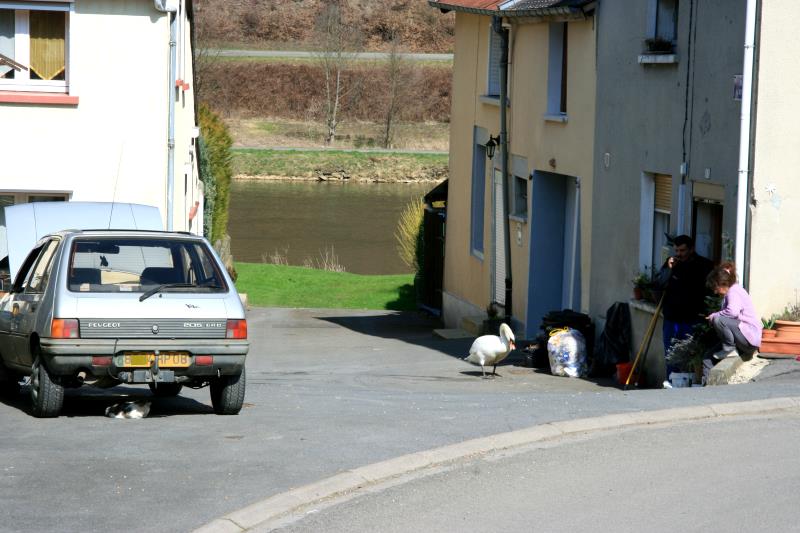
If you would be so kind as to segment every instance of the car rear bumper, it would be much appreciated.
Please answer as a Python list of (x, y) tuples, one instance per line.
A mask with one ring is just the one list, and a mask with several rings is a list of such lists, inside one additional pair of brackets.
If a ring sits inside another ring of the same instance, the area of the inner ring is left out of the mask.
[[(201, 378), (222, 375), (234, 375), (240, 373), (244, 367), (249, 344), (247, 340), (159, 340), (157, 346), (147, 342), (134, 339), (41, 339), (40, 343), (42, 354), (49, 371), (55, 375), (73, 375), (80, 371), (88, 371), (97, 376), (109, 375), (115, 377), (126, 371), (132, 370), (116, 364), (122, 357), (112, 357), (110, 365), (95, 365), (93, 357), (115, 356), (128, 352), (187, 352), (191, 357), (191, 364), (187, 367), (167, 369), (177, 377)], [(212, 364), (196, 365), (194, 356), (209, 355), (213, 357)]]

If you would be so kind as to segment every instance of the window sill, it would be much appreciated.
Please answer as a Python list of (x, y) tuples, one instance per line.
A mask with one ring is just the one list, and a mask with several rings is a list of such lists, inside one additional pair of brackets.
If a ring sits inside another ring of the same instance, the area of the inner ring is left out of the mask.
[(678, 57), (676, 53), (666, 54), (644, 53), (638, 56), (638, 64), (674, 64), (678, 63)]
[[(479, 101), (485, 104), (491, 105), (495, 106), (500, 107), (500, 100), (499, 96), (483, 95), (479, 95)], [(506, 107), (509, 108), (511, 107), (510, 100), (508, 97), (506, 100), (507, 104)]]
[(0, 91), (0, 103), (51, 105), (76, 106), (79, 104), (79, 97), (66, 94), (58, 93), (30, 92), (14, 91)]
[(647, 301), (643, 300), (629, 299), (629, 306), (634, 309), (653, 315), (656, 313), (657, 305)]
[(471, 256), (481, 261), (485, 260), (484, 259), (484, 253), (474, 249), (472, 250), (471, 251)]
[(509, 220), (524, 224), (527, 224), (527, 216), (520, 215), (516, 214), (512, 214), (508, 216)]
[(564, 123), (568, 123), (568, 114), (556, 113), (558, 114), (545, 114), (543, 117), (546, 122)]

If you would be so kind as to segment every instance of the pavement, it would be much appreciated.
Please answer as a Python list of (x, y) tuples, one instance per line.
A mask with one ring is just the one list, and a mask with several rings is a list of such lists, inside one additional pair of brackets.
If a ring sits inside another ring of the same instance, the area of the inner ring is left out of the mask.
[(411, 467), (424, 469), (460, 452), (477, 453), (499, 439), (531, 438), (544, 432), (569, 432), (563, 425), (570, 421), (618, 415), (617, 422), (626, 424), (649, 411), (680, 410), (699, 409), (709, 417), (720, 417), (725, 404), (768, 400), (784, 402), (800, 396), (800, 362), (781, 361), (769, 366), (753, 384), (666, 390), (623, 390), (612, 380), (566, 379), (523, 366), (524, 357), (514, 354), (498, 368), (499, 378), (481, 380), (480, 369), (463, 361), (472, 339), (444, 340), (431, 335), (438, 323), (420, 314), (353, 310), (253, 309), (248, 312), (250, 340), (246, 403), (239, 417), (213, 416), (207, 390), (186, 390), (176, 399), (154, 399), (150, 417), (143, 420), (115, 420), (102, 417), (105, 407), (122, 400), (150, 398), (147, 388), (123, 387), (107, 390), (82, 389), (68, 393), (62, 417), (48, 421), (29, 416), (27, 397), (0, 403), (0, 531), (107, 531), (123, 524), (130, 531), (161, 532), (166, 524), (174, 531), (190, 531), (212, 523), (233, 531), (256, 526), (269, 518), (258, 505), (272, 498), (287, 498), (294, 506), (305, 503), (295, 491), (308, 486), (313, 494), (323, 494), (320, 483), (338, 491), (340, 481), (379, 483), (378, 467), (391, 477)]
[[(611, 415), (549, 423), (416, 453), (346, 471), (314, 483), (260, 501), (211, 522), (196, 530), (197, 533), (233, 533), (245, 531), (273, 531), (317, 505), (330, 506), (338, 500), (347, 500), (376, 491), (376, 485), (391, 486), (393, 481), (412, 474), (418, 474), (454, 463), (498, 452), (574, 436), (690, 421), (704, 421), (742, 416), (781, 414), (789, 412), (800, 413), (800, 397), (721, 404)], [(404, 522), (402, 531), (420, 530)], [(483, 488), (479, 494), (492, 492)], [(320, 530), (313, 528), (304, 530)]]

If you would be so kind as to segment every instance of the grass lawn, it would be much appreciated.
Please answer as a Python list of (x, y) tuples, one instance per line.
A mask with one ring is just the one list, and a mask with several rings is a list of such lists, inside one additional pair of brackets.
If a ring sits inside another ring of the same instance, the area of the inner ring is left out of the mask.
[(320, 151), (314, 150), (310, 151), (255, 149), (233, 149), (233, 165), (234, 175), (267, 175), (293, 177), (315, 176), (317, 171), (330, 172), (344, 171), (354, 177), (387, 177), (414, 176), (432, 169), (443, 170), (447, 168), (448, 154), (425, 154), (379, 153), (328, 150)]
[(342, 308), (384, 310), (415, 310), (413, 283), (413, 274), (389, 275), (365, 275), (331, 272), (301, 267), (248, 263), (236, 263), (238, 278), (236, 285), (239, 292), (247, 293), (249, 303), (254, 306), (313, 308)]
[[(305, 148), (324, 147), (324, 139), (326, 128), (319, 122), (278, 118), (229, 117), (225, 121), (229, 127), (237, 146), (264, 148), (275, 146), (301, 147)], [(447, 152), (449, 148), (449, 123), (429, 122), (416, 123), (398, 122), (394, 128), (393, 145), (395, 149), (410, 150)], [(339, 125), (333, 147), (344, 150), (366, 148), (381, 148), (383, 143), (384, 125), (376, 122), (362, 121), (345, 121)]]

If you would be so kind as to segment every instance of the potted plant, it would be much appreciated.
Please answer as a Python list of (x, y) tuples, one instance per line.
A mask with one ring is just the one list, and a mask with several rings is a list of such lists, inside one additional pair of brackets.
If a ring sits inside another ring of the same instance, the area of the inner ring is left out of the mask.
[(775, 330), (776, 315), (772, 315), (770, 318), (761, 318), (763, 328), (762, 331), (762, 339), (771, 339), (775, 337), (777, 333), (776, 328)]
[(670, 40), (659, 37), (647, 39), (644, 41), (647, 53), (654, 54), (668, 54), (674, 52), (674, 43)]
[(787, 305), (783, 312), (774, 317), (775, 326), (774, 328), (777, 332), (776, 337), (783, 339), (791, 339), (800, 340), (800, 303), (795, 302), (794, 304)]
[(718, 340), (716, 334), (708, 323), (700, 323), (694, 327), (692, 334), (685, 338), (680, 340), (673, 339), (670, 349), (665, 357), (668, 365), (678, 368), (680, 372), (674, 372), (671, 380), (673, 387), (685, 387), (701, 383), (703, 374), (703, 360), (709, 356), (717, 346)]
[(633, 279), (632, 282), (634, 286), (634, 299), (638, 300), (642, 300), (644, 297), (644, 290), (650, 286), (651, 280), (649, 274), (647, 270), (639, 272)]
[(669, 350), (666, 355), (666, 359), (667, 365), (678, 369), (678, 372), (672, 372), (667, 378), (675, 388), (688, 387), (692, 386), (696, 376), (698, 366), (702, 368), (702, 358), (704, 351), (700, 345), (694, 334), (682, 339), (673, 339)]

